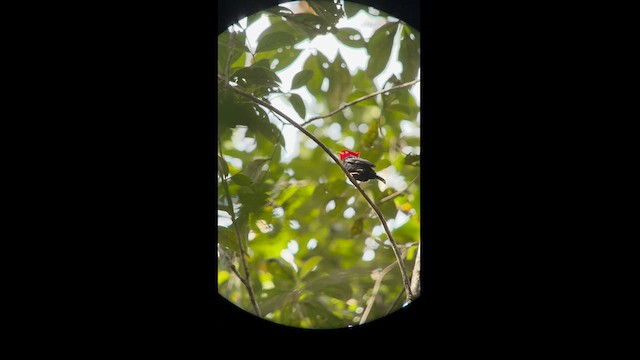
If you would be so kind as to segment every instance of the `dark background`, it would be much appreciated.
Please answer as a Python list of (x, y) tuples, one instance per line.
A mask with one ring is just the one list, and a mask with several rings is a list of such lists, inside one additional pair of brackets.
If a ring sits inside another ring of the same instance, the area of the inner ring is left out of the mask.
[(31, 197), (22, 204), (44, 218), (22, 228), (29, 258), (16, 272), (36, 268), (23, 286), (37, 293), (26, 302), (39, 324), (36, 329), (47, 337), (64, 339), (55, 344), (66, 349), (80, 343), (100, 352), (117, 352), (129, 345), (141, 353), (204, 350), (260, 351), (259, 343), (309, 342), (331, 351), (338, 341), (359, 349), (402, 349), (417, 344), (456, 351), (462, 342), (472, 349), (499, 349), (506, 343), (525, 349), (564, 342), (564, 332), (590, 324), (582, 309), (585, 291), (584, 243), (585, 222), (577, 213), (594, 209), (576, 171), (582, 168), (595, 138), (582, 136), (588, 117), (602, 110), (589, 94), (594, 76), (585, 76), (593, 65), (585, 63), (593, 33), (578, 32), (584, 24), (574, 8), (562, 8), (555, 4), (438, 4), (416, 1), (368, 2), (419, 29), (422, 41), (423, 219), (423, 291), (415, 306), (355, 331), (323, 332), (308, 336), (302, 331), (279, 329), (226, 305), (217, 295), (215, 285), (215, 95), (215, 53), (217, 29), (270, 3), (265, 1), (219, 1), (220, 7), (170, 4), (97, 6), (84, 8), (40, 7), (18, 29), (30, 39), (21, 45), (36, 53), (22, 56), (25, 70), (16, 70), (22, 87), (42, 95), (22, 108), (19, 122), (26, 124), (26, 140), (11, 151), (29, 155), (23, 165), (37, 173), (23, 178)]

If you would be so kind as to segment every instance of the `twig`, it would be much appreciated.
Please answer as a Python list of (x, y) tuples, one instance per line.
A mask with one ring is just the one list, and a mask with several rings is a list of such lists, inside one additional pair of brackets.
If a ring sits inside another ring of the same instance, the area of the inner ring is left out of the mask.
[(341, 162), (329, 148), (306, 129), (276, 108), (272, 105), (236, 87), (229, 86), (230, 89), (262, 106), (266, 107), (286, 120), (311, 139), (327, 153), (342, 170), (349, 179), (354, 185), (377, 214), (387, 234), (389, 239), (401, 272), (404, 287), (407, 294), (407, 301), (412, 301), (414, 297), (411, 292), (410, 285), (398, 246), (388, 226), (383, 214), (378, 207), (369, 197), (360, 186), (353, 176), (349, 173)]
[(411, 184), (412, 184), (418, 179), (420, 175), (418, 175), (410, 182), (409, 183), (405, 189), (396, 192), (387, 196), (380, 200), (380, 203), (382, 203), (392, 199), (402, 194), (408, 190)]
[(360, 320), (359, 325), (361, 325), (365, 323), (368, 316), (373, 306), (383, 278), (397, 263), (393, 263), (389, 265), (379, 273), (373, 288), (372, 293), (369, 299), (368, 298), (367, 306)]
[[(230, 214), (240, 252), (241, 263), (245, 273), (245, 278), (239, 277), (247, 289), (252, 305), (257, 316), (262, 317), (252, 286), (250, 274), (245, 255), (245, 253), (239, 230), (237, 224), (232, 201), (226, 180), (223, 177), (222, 182), (228, 202)], [(220, 142), (220, 138), (218, 138), (218, 143), (219, 153), (221, 157), (223, 156)], [(236, 270), (236, 275), (239, 275)]]
[(229, 255), (225, 254), (223, 254), (223, 255), (229, 263), (229, 266), (232, 271), (240, 280), (245, 286), (249, 286), (251, 285), (247, 285), (247, 280), (240, 274), (230, 258)]
[(368, 99), (384, 93), (400, 89), (411, 86), (415, 84), (421, 80), (417, 79), (412, 81), (387, 89), (383, 89), (359, 98), (347, 103), (341, 107), (325, 115), (317, 116), (313, 117), (306, 121), (300, 125), (305, 126), (309, 123), (316, 120), (324, 118), (329, 117), (343, 110), (348, 107), (353, 105), (357, 103)]

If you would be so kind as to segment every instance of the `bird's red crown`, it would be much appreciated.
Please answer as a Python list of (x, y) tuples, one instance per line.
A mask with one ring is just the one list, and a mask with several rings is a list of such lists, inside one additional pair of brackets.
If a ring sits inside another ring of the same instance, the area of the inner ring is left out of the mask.
[(344, 149), (339, 152), (341, 162), (344, 159), (349, 156), (354, 156), (358, 157), (360, 156), (360, 152), (355, 152), (348, 150)]

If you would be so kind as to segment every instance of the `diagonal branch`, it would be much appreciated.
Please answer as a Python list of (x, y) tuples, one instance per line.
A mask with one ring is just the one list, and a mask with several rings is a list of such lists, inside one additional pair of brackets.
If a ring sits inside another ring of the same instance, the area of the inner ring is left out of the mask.
[(421, 175), (417, 175), (414, 179), (410, 181), (405, 189), (401, 190), (387, 196), (380, 200), (380, 203), (382, 203), (390, 200), (404, 193), (409, 189), (410, 185), (414, 183), (419, 177)]
[(328, 114), (319, 116), (315, 116), (304, 122), (300, 125), (304, 126), (313, 121), (324, 118), (329, 117), (357, 103), (368, 99), (384, 93), (404, 88), (409, 87), (415, 84), (421, 80), (417, 79), (388, 89), (380, 90), (370, 94), (364, 96), (347, 103), (342, 106), (336, 110), (333, 111)]
[[(231, 197), (226, 180), (223, 176), (222, 181), (228, 203), (229, 205), (229, 210), (238, 245), (240, 254), (241, 263), (245, 273), (245, 277), (238, 276), (247, 289), (255, 313), (258, 317), (262, 317), (252, 286), (251, 281), (250, 274), (243, 245), (241, 238), (240, 231), (238, 227)], [(219, 156), (223, 157), (220, 141), (218, 137)], [(239, 275), (237, 271), (233, 271), (237, 275)]]
[(359, 322), (359, 326), (365, 323), (372, 308), (376, 298), (383, 278), (397, 263), (392, 263), (378, 273), (371, 295), (367, 302), (367, 305)]
[(407, 295), (407, 301), (412, 301), (414, 297), (411, 291), (409, 280), (407, 276), (406, 271), (399, 248), (388, 226), (383, 214), (378, 207), (362, 189), (359, 184), (345, 168), (341, 162), (329, 148), (306, 129), (276, 108), (272, 105), (236, 87), (229, 86), (230, 89), (260, 105), (270, 110), (279, 115), (298, 129), (311, 139), (326, 152), (341, 169), (362, 195), (376, 213), (380, 220), (388, 237), (390, 242), (400, 269), (404, 288)]

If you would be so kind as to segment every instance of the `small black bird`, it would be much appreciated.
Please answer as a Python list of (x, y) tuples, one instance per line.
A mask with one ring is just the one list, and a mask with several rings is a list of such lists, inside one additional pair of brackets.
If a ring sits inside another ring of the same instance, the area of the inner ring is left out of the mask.
[(378, 176), (373, 169), (376, 165), (367, 160), (360, 158), (360, 152), (355, 152), (344, 149), (339, 152), (341, 162), (347, 170), (356, 180), (365, 182), (371, 179), (375, 179), (381, 181), (386, 184), (386, 181), (382, 177)]

